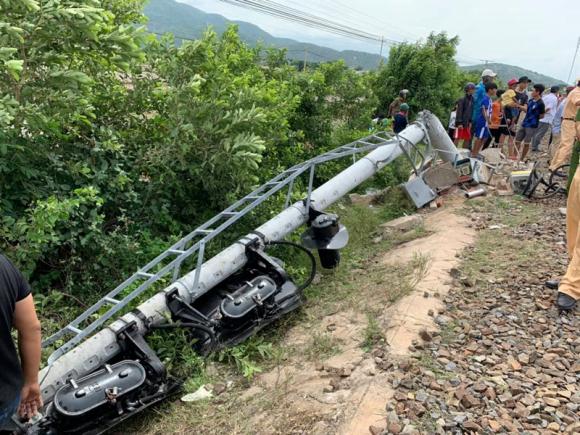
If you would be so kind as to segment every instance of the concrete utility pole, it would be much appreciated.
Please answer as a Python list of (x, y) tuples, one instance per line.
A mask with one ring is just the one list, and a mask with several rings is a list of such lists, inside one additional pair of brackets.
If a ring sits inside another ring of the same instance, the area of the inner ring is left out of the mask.
[(580, 47), (580, 36), (578, 39), (576, 48), (572, 61), (569, 74), (567, 79), (567, 83), (570, 83), (570, 81), (573, 71), (575, 63), (576, 58)]
[(383, 55), (384, 38), (382, 35), (381, 38), (380, 43), (381, 41), (380, 49), (380, 53), (379, 66), (382, 65), (383, 61), (383, 58), (382, 53)]
[(306, 72), (307, 68), (307, 54), (308, 52), (306, 47), (304, 50), (304, 58), (303, 67), (303, 71)]
[[(166, 323), (168, 312), (166, 293), (176, 288), (183, 300), (190, 303), (199, 298), (227, 278), (244, 267), (247, 261), (245, 245), (239, 243), (235, 243), (201, 265), (199, 275), (194, 269), (137, 307), (60, 357), (40, 372), (42, 395), (45, 403), (49, 403), (59, 389), (70, 379), (78, 379), (98, 369), (122, 351), (117, 340), (117, 333), (128, 324), (135, 322), (140, 334), (144, 335), (148, 333), (151, 326)], [(323, 211), (400, 156), (409, 153), (419, 142), (429, 142), (432, 150), (437, 152), (441, 159), (448, 162), (455, 162), (459, 157), (458, 151), (449, 137), (446, 130), (436, 116), (428, 112), (422, 112), (416, 122), (412, 123), (395, 138), (391, 139), (362, 158), (313, 191), (310, 197), (310, 203), (315, 204), (318, 211)], [(298, 201), (256, 229), (257, 234), (261, 234), (268, 240), (281, 240), (296, 229), (307, 222), (309, 217), (308, 202)]]

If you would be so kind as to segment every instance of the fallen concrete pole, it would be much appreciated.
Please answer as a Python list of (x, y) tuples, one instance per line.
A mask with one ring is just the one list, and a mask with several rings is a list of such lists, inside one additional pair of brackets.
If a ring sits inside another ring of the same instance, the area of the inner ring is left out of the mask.
[[(165, 322), (168, 311), (166, 304), (166, 291), (177, 288), (182, 298), (190, 303), (242, 268), (246, 262), (245, 249), (241, 244), (233, 244), (203, 264), (199, 276), (198, 288), (194, 288), (195, 270), (191, 271), (165, 289), (137, 307), (138, 315), (130, 312), (68, 352), (40, 372), (42, 394), (45, 403), (50, 401), (56, 392), (69, 379), (77, 379), (94, 371), (119, 353), (120, 349), (116, 337), (116, 331), (131, 322), (136, 322), (140, 332), (144, 335), (148, 332), (147, 324), (157, 324)], [(373, 151), (313, 191), (311, 197), (311, 206), (320, 211), (324, 210), (401, 155), (404, 151), (409, 152), (411, 148), (423, 141), (429, 141), (434, 150), (438, 152), (441, 159), (447, 161), (457, 161), (458, 152), (438, 119), (428, 112), (423, 112), (416, 123), (410, 125), (398, 135), (399, 140), (395, 139)], [(306, 207), (301, 200), (289, 207), (256, 229), (269, 240), (280, 240), (305, 223), (308, 217)]]

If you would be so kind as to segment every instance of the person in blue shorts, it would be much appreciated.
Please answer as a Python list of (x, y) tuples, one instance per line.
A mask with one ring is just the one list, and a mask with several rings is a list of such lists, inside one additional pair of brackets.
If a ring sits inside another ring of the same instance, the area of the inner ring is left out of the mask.
[(492, 99), (496, 94), (498, 86), (492, 82), (485, 83), (485, 94), (482, 99), (480, 111), (478, 116), (475, 120), (474, 129), (474, 133), (475, 139), (471, 154), (474, 157), (478, 155), (487, 139), (491, 136), (490, 128), (492, 111)]

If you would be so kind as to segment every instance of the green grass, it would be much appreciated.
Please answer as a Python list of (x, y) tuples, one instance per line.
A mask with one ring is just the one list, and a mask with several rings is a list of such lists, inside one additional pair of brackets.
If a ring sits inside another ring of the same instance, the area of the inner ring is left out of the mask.
[[(391, 303), (412, 291), (419, 279), (424, 275), (429, 259), (419, 255), (405, 265), (384, 265), (378, 257), (397, 245), (426, 235), (427, 231), (421, 226), (403, 235), (392, 235), (376, 244), (372, 242), (378, 226), (389, 218), (397, 217), (408, 211), (407, 207), (397, 208), (400, 197), (395, 201), (387, 194), (382, 203), (372, 207), (336, 204), (331, 211), (339, 215), (343, 224), (349, 229), (350, 239), (348, 244), (341, 252), (341, 265), (335, 270), (319, 270), (321, 280), (305, 290), (306, 303), (302, 308), (286, 316), (240, 345), (222, 352), (215, 358), (212, 367), (214, 372), (209, 376), (206, 369), (208, 363), (188, 350), (181, 352), (189, 344), (176, 342), (166, 336), (158, 342), (165, 350), (165, 357), (175, 372), (186, 378), (187, 391), (195, 390), (204, 383), (220, 381), (226, 378), (234, 381), (235, 386), (224, 399), (218, 398), (202, 403), (183, 405), (177, 402), (164, 405), (161, 412), (148, 412), (140, 423), (131, 423), (127, 430), (142, 433), (181, 433), (185, 430), (200, 433), (255, 433), (255, 428), (249, 427), (248, 423), (256, 412), (264, 413), (273, 406), (283, 407), (285, 385), (280, 385), (274, 391), (241, 400), (245, 388), (252, 385), (251, 378), (261, 371), (273, 369), (287, 359), (294, 356), (311, 361), (319, 361), (341, 352), (341, 341), (325, 331), (316, 331), (321, 319), (330, 314), (352, 310), (368, 315), (364, 341), (369, 348), (384, 339), (380, 326), (372, 314), (378, 300), (383, 305)], [(286, 262), (286, 268), (298, 283), (308, 273), (307, 259), (304, 255), (276, 250), (271, 253)], [(303, 346), (296, 348), (288, 347), (284, 342), (287, 330), (299, 325), (312, 332), (311, 337)], [(285, 416), (284, 425), (299, 427), (303, 431), (310, 427), (309, 415)], [(296, 232), (290, 239), (297, 240), (300, 232)], [(172, 355), (169, 349), (178, 349)], [(392, 195), (400, 195), (396, 189)]]
[(384, 333), (374, 313), (370, 312), (367, 315), (367, 325), (363, 332), (363, 341), (361, 346), (365, 352), (369, 352), (376, 346), (385, 342), (386, 338)]
[(304, 354), (309, 361), (322, 361), (341, 352), (341, 340), (328, 333), (323, 333), (315, 332), (311, 338), (304, 352)]

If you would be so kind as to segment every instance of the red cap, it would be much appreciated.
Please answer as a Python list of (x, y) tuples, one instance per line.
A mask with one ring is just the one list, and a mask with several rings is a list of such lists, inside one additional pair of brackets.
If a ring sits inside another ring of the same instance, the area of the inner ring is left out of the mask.
[(518, 80), (514, 78), (512, 78), (512, 79), (508, 81), (508, 86), (510, 86), (514, 85), (518, 83)]

